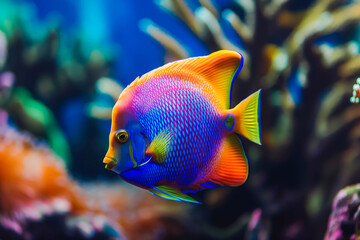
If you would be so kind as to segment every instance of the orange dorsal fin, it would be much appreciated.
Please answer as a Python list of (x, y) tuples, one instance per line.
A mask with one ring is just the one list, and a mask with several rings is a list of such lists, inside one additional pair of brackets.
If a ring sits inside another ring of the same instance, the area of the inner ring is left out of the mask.
[(243, 62), (243, 57), (237, 52), (226, 50), (220, 50), (207, 56), (190, 58), (169, 63), (150, 72), (143, 75), (141, 78), (137, 80), (135, 84), (139, 84), (158, 76), (167, 75), (184, 76), (184, 74), (189, 74), (198, 76), (211, 85), (222, 105), (223, 109), (228, 109), (230, 106), (230, 102), (231, 88), (233, 80), (241, 69)]
[(232, 134), (228, 136), (223, 144), (220, 156), (216, 159), (215, 168), (212, 174), (207, 181), (217, 184), (221, 186), (238, 186), (242, 184), (246, 181), (248, 174), (248, 162), (241, 141), (236, 134)]

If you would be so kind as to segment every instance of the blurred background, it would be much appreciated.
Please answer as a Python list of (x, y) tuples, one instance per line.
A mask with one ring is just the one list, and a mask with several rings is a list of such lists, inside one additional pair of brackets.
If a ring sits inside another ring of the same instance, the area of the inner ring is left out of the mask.
[[(360, 107), (356, 102), (360, 94), (359, 87), (353, 86), (360, 75), (360, 2), (355, 0), (158, 0), (154, 1), (132, 0), (66, 0), (58, 1), (36, 0), (0, 0), (0, 239), (268, 239), (360, 239), (360, 181)], [(111, 121), (111, 109), (122, 90), (137, 77), (168, 62), (188, 57), (206, 55), (221, 49), (236, 50), (245, 57), (244, 66), (234, 84), (231, 102), (232, 107), (253, 92), (262, 87), (262, 147), (244, 140), (249, 160), (250, 175), (246, 183), (238, 188), (220, 188), (195, 194), (201, 205), (164, 200), (123, 182), (115, 173), (105, 170), (102, 161), (108, 147), (108, 137)]]

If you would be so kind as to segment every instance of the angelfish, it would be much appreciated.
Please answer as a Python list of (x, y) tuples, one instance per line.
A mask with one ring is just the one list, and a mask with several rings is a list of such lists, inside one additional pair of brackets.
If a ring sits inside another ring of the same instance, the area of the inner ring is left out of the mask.
[(230, 109), (230, 98), (233, 80), (241, 69), (243, 65), (243, 56), (235, 51), (221, 50), (207, 56), (190, 58), (170, 63), (151, 71), (136, 79), (122, 91), (112, 111), (112, 123), (109, 139), (109, 148), (104, 159), (105, 167), (119, 174), (122, 179), (137, 186), (148, 190), (153, 194), (163, 198), (179, 201), (199, 202), (187, 194), (205, 189), (223, 186), (238, 186), (244, 183), (248, 176), (248, 161), (238, 134), (260, 145), (261, 145), (260, 114), (260, 89), (242, 101), (234, 108)]

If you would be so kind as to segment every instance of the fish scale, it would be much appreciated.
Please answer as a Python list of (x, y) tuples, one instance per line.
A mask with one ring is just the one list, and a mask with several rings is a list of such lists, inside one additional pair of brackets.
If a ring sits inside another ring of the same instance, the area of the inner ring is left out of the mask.
[[(161, 171), (163, 175), (163, 179), (172, 182), (176, 182), (181, 181), (180, 185), (184, 187), (195, 181), (197, 176), (205, 169), (205, 167), (216, 152), (212, 147), (220, 141), (223, 134), (218, 127), (221, 121), (220, 114), (198, 90), (192, 89), (190, 85), (187, 90), (180, 89), (180, 86), (187, 85), (187, 83), (180, 79), (176, 80), (172, 79), (157, 79), (147, 84), (149, 85), (138, 88), (138, 96), (144, 96), (149, 88), (155, 89), (150, 85), (159, 86), (156, 91), (163, 92), (169, 92), (153, 101), (149, 95), (144, 98), (138, 98), (139, 102), (143, 99), (153, 102), (148, 112), (143, 113), (141, 109), (137, 109), (139, 116), (140, 124), (144, 129), (148, 129), (147, 135), (151, 136), (150, 142), (163, 128), (177, 129), (173, 132), (176, 140), (170, 150), (163, 169), (167, 169), (167, 171)], [(178, 168), (173, 163), (179, 164), (187, 175), (186, 179), (182, 174), (178, 174)], [(201, 155), (205, 150), (211, 153), (205, 158)], [(155, 121), (161, 116), (165, 116), (163, 121)], [(135, 101), (134, 108), (143, 104)], [(190, 108), (195, 104), (202, 106), (199, 108)], [(168, 102), (177, 102), (177, 105), (169, 105)], [(159, 95), (153, 89), (152, 96)], [(168, 112), (172, 112), (173, 116), (170, 120)], [(209, 133), (208, 129), (215, 129)], [(203, 136), (206, 138), (200, 138), (197, 136)], [(204, 139), (210, 139), (210, 141), (204, 141)]]

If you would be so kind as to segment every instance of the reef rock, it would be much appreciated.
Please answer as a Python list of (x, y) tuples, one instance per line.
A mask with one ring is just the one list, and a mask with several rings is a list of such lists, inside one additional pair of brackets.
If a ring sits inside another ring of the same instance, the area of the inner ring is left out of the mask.
[(335, 198), (333, 202), (332, 212), (330, 216), (328, 224), (328, 228), (324, 240), (340, 240), (347, 239), (356, 240), (360, 239), (360, 183), (355, 185), (349, 186), (339, 191)]

